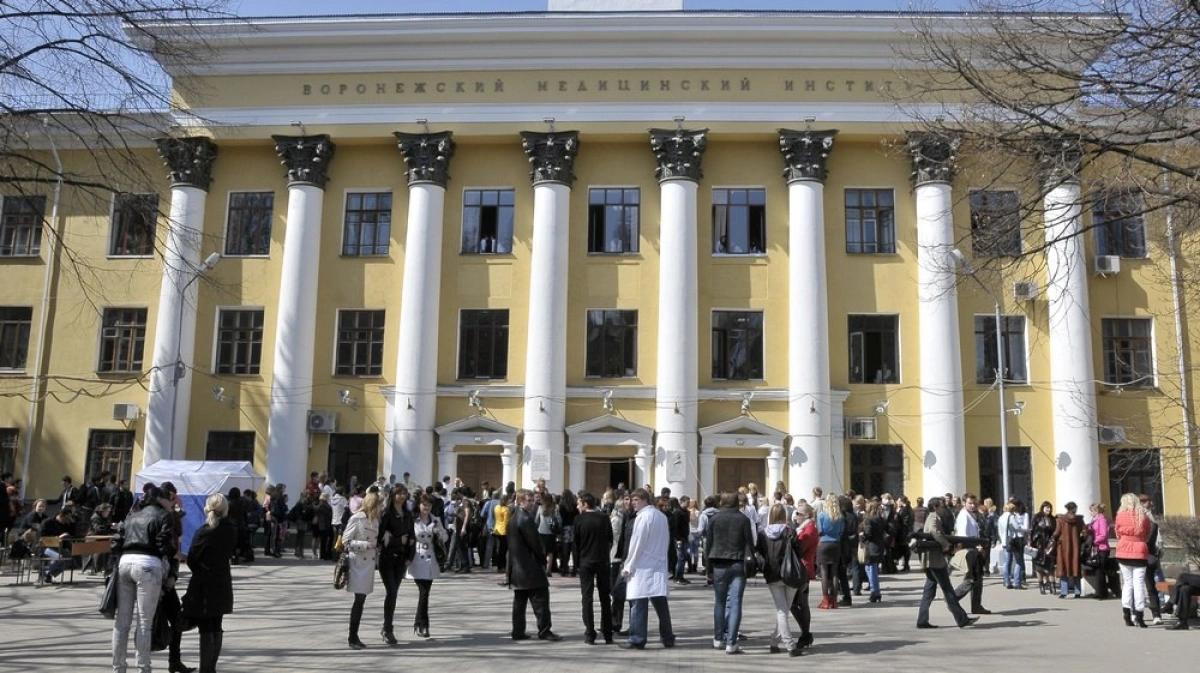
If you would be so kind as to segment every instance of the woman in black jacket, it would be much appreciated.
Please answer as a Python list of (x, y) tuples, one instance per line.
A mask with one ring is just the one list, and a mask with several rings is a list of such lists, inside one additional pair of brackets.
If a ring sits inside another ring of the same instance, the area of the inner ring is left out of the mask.
[(867, 503), (865, 513), (859, 528), (860, 536), (860, 542), (865, 548), (863, 567), (865, 572), (870, 589), (870, 596), (869, 601), (873, 603), (882, 601), (879, 581), (880, 565), (886, 553), (887, 527), (886, 519), (882, 516), (880, 504), (873, 500)]
[(394, 645), (398, 642), (394, 635), (393, 622), (398, 590), (406, 572), (410, 551), (415, 550), (414, 518), (408, 507), (409, 491), (402, 485), (396, 485), (393, 489), (380, 521), (378, 544), (380, 551), (378, 563), (378, 569), (385, 591), (383, 627), (380, 634), (384, 641), (390, 645)]
[(117, 572), (112, 581), (117, 583), (117, 609), (113, 630), (113, 670), (122, 673), (127, 670), (128, 635), (132, 627), (135, 603), (138, 608), (135, 642), (137, 649), (137, 667), (148, 671), (151, 667), (151, 639), (152, 625), (162, 591), (163, 582), (168, 573), (170, 558), (176, 554), (173, 517), (160, 504), (162, 493), (155, 485), (148, 485), (144, 492), (140, 508), (124, 521), (113, 544), (114, 553), (120, 557)]
[(333, 548), (335, 529), (333, 520), (334, 516), (332, 507), (328, 494), (322, 493), (319, 497), (313, 511), (313, 517), (314, 527), (313, 534), (319, 541), (319, 559), (326, 561), (333, 560)]
[(195, 535), (188, 553), (187, 562), (192, 574), (182, 605), (183, 614), (198, 627), (200, 640), (200, 673), (215, 673), (223, 638), (222, 618), (233, 611), (233, 593), (230, 560), (237, 543), (237, 531), (228, 517), (229, 505), (225, 497), (219, 494), (210, 495), (205, 506), (206, 522)]

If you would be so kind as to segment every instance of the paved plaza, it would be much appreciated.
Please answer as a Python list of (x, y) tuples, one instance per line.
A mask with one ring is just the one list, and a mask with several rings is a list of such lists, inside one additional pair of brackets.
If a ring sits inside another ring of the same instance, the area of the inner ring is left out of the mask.
[[(745, 656), (733, 657), (711, 649), (712, 595), (699, 577), (689, 586), (672, 587), (671, 606), (679, 646), (667, 651), (659, 644), (652, 610), (650, 643), (645, 651), (623, 651), (614, 646), (584, 644), (577, 579), (554, 577), (551, 588), (553, 630), (566, 639), (556, 644), (534, 640), (515, 643), (509, 639), (511, 595), (493, 574), (448, 575), (434, 583), (430, 640), (413, 638), (411, 627), (417, 587), (407, 580), (401, 587), (396, 629), (400, 644), (390, 648), (379, 639), (382, 586), (369, 598), (361, 634), (369, 649), (357, 653), (345, 647), (350, 595), (332, 588), (332, 565), (310, 561), (262, 558), (250, 566), (234, 566), (236, 613), (226, 618), (226, 636), (220, 671), (381, 671), (454, 670), (471, 673), (519, 669), (523, 673), (571, 671), (729, 671), (779, 667), (803, 670), (818, 666), (824, 672), (875, 670), (938, 672), (971, 670), (1070, 671), (1144, 670), (1176, 665), (1180, 651), (1194, 653), (1200, 645), (1200, 631), (1170, 632), (1161, 627), (1139, 630), (1122, 626), (1119, 601), (1060, 600), (1035, 591), (1006, 591), (994, 575), (988, 582), (983, 602), (996, 614), (982, 617), (975, 627), (958, 630), (941, 601), (930, 612), (938, 630), (918, 631), (914, 627), (923, 573), (883, 576), (883, 603), (870, 605), (863, 598), (850, 609), (813, 610), (814, 647), (799, 659), (767, 654), (767, 639), (774, 621), (769, 594), (760, 580), (747, 587), (743, 625)], [(14, 586), (12, 574), (0, 575), (0, 668), (6, 671), (109, 671), (111, 624), (96, 613), (102, 581), (77, 573), (74, 585)], [(197, 637), (194, 631), (184, 636), (184, 661), (197, 666)], [(167, 655), (155, 653), (155, 670), (166, 671)]]

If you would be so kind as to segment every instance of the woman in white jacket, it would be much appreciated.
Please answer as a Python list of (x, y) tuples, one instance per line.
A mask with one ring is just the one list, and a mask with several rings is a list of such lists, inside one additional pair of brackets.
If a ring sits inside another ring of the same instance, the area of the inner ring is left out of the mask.
[(346, 590), (355, 595), (350, 618), (348, 643), (350, 648), (356, 650), (365, 649), (366, 645), (359, 638), (358, 631), (366, 598), (373, 590), (379, 532), (381, 497), (378, 492), (370, 492), (364, 498), (361, 510), (351, 517), (343, 533), (342, 538), (344, 547), (349, 554), (349, 570)]
[(448, 533), (440, 518), (432, 515), (432, 502), (428, 495), (421, 493), (416, 498), (418, 513), (414, 523), (415, 551), (412, 559), (408, 566), (407, 578), (414, 580), (418, 588), (418, 601), (414, 618), (414, 633), (421, 638), (429, 638), (429, 599), (433, 581), (439, 577), (439, 566), (435, 550), (435, 538), (444, 545), (448, 538)]

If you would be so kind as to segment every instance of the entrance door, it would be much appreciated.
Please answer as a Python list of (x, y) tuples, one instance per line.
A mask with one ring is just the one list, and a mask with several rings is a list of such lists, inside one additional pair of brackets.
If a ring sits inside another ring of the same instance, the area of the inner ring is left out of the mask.
[(502, 481), (503, 475), (501, 456), (497, 455), (458, 455), (457, 460), (457, 477), (462, 479), (464, 484), (470, 487), (477, 496), (481, 492), (480, 488), (483, 481), (487, 480), (492, 488), (504, 488)]
[(635, 486), (632, 482), (633, 472), (633, 458), (590, 458), (586, 460), (585, 477), (585, 489), (598, 498), (602, 496), (605, 491), (623, 484), (627, 490)]
[(373, 483), (377, 476), (377, 468), (379, 464), (379, 438), (377, 434), (332, 433), (330, 437), (327, 473), (332, 478), (336, 478), (339, 484), (348, 485), (352, 476), (357, 477), (357, 483), (367, 485)]
[(766, 469), (765, 458), (730, 458), (718, 457), (717, 462), (717, 492), (736, 492), (738, 488), (749, 483), (765, 484)]

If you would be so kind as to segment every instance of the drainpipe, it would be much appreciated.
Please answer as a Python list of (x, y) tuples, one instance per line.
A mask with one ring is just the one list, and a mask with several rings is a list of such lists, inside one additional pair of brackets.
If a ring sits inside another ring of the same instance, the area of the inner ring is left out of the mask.
[(49, 117), (42, 117), (42, 129), (49, 143), (51, 152), (56, 165), (56, 180), (52, 198), (51, 212), (48, 220), (54, 233), (54, 248), (47, 253), (42, 295), (40, 307), (37, 353), (35, 360), (30, 401), (23, 448), (22, 469), (22, 483), (19, 496), (24, 501), (29, 481), (29, 468), (36, 422), (42, 405), (43, 371), (50, 337), (47, 333), (47, 328), (50, 311), (50, 292), (52, 279), (61, 247), (64, 233), (58, 225), (58, 211), (63, 180), (63, 166), (53, 137), (49, 129)]
[[(1189, 396), (1189, 374), (1186, 368), (1185, 345), (1182, 311), (1182, 289), (1178, 267), (1178, 253), (1172, 206), (1168, 205), (1166, 209), (1166, 232), (1169, 255), (1177, 354), (1177, 367), (1180, 374), (1180, 387), (1188, 494), (1189, 516), (1196, 517), (1195, 475), (1191, 404)], [(1164, 172), (1163, 177), (1164, 193), (1169, 193), (1170, 183), (1169, 176)]]

